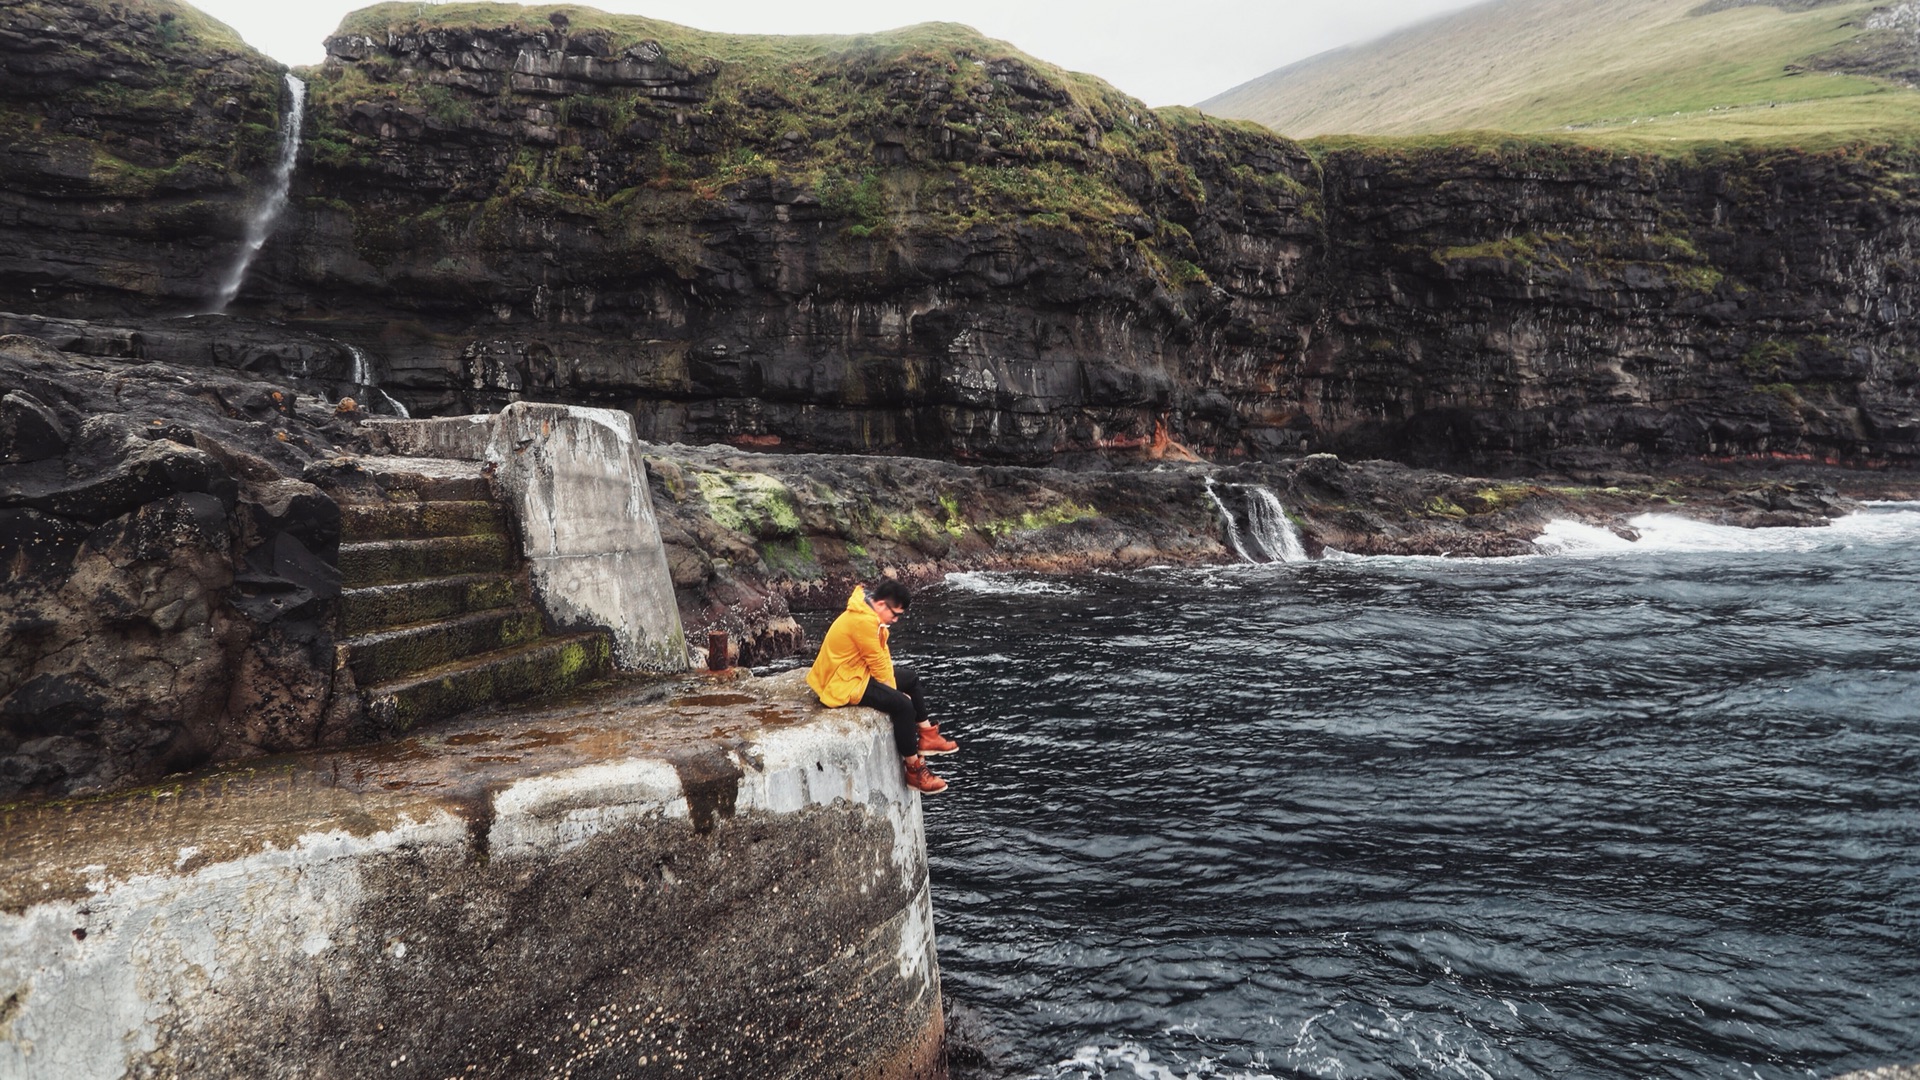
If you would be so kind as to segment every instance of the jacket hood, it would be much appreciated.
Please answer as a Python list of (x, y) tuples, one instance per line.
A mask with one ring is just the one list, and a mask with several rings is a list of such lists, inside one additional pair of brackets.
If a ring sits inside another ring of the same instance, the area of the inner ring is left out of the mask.
[(845, 610), (850, 613), (866, 616), (878, 620), (878, 615), (867, 602), (863, 586), (856, 586), (848, 599)]

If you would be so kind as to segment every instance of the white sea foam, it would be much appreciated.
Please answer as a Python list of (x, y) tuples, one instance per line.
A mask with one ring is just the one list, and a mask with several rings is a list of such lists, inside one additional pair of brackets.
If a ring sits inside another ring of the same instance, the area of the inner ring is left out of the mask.
[(1671, 514), (1646, 514), (1631, 519), (1626, 525), (1638, 537), (1622, 536), (1607, 529), (1571, 521), (1552, 521), (1535, 543), (1543, 553), (1553, 555), (1599, 555), (1627, 552), (1798, 552), (1865, 542), (1879, 542), (1920, 533), (1920, 504), (1880, 504), (1821, 526), (1769, 528), (1756, 529), (1702, 522)]
[(1263, 1071), (1234, 1071), (1205, 1058), (1191, 1066), (1184, 1066), (1184, 1072), (1156, 1062), (1148, 1049), (1132, 1042), (1122, 1042), (1113, 1046), (1081, 1046), (1070, 1058), (1057, 1064), (1050, 1075), (1055, 1080), (1277, 1080), (1275, 1074)]
[(947, 585), (963, 591), (991, 595), (1071, 595), (1078, 591), (1064, 581), (1043, 579), (1021, 574), (985, 571), (950, 572), (944, 579)]

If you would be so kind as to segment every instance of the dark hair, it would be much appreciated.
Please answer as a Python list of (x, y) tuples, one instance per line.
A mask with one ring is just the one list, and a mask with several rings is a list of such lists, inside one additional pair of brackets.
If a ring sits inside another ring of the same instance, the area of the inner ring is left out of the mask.
[(870, 600), (887, 601), (903, 612), (911, 605), (911, 595), (906, 585), (898, 580), (885, 579), (880, 581), (871, 588), (868, 594)]

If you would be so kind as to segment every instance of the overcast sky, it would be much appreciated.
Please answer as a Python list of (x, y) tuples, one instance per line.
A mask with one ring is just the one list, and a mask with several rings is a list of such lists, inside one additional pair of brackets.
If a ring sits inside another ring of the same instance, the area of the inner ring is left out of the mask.
[[(962, 22), (1056, 65), (1097, 75), (1153, 106), (1192, 104), (1289, 63), (1341, 45), (1364, 41), (1436, 14), (1473, 5), (1472, 0), (1051, 0), (601, 0), (583, 6), (656, 18), (710, 30), (743, 33), (858, 33), (930, 21)], [(188, 0), (197, 7), (235, 28), (251, 45), (293, 66), (317, 63), (324, 57), (321, 44), (348, 11), (368, 5), (366, 0)]]

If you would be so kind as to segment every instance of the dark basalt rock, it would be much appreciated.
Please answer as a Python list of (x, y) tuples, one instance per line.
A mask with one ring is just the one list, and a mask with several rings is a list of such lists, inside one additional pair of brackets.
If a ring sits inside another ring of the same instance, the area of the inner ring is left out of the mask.
[[(1555, 519), (1586, 522), (1632, 538), (1628, 519), (1647, 512), (1673, 513), (1727, 525), (1816, 527), (1856, 509), (1856, 498), (1908, 498), (1920, 489), (1908, 476), (1877, 477), (1788, 463), (1772, 476), (1720, 470), (1666, 478), (1604, 470), (1517, 480), (1465, 477), (1380, 461), (1348, 462), (1329, 454), (1227, 468), (1171, 461), (1151, 467), (1105, 471), (973, 466), (897, 457), (754, 454), (725, 447), (653, 447), (648, 457), (653, 497), (689, 640), (703, 640), (708, 629), (726, 629), (746, 665), (772, 661), (805, 647), (793, 613), (837, 613), (854, 584), (889, 577), (926, 585), (955, 572), (984, 570), (1062, 573), (1266, 560), (1276, 555), (1247, 540), (1260, 491), (1278, 498), (1293, 521), (1307, 557), (1322, 557), (1330, 548), (1351, 554), (1499, 557), (1537, 553), (1534, 541)], [(1237, 550), (1223, 508), (1243, 540)]]
[(302, 748), (316, 743), (330, 694), (333, 663), (332, 602), (338, 593), (339, 508), (300, 476), (310, 463), (360, 442), (353, 429), (312, 398), (296, 409), (296, 391), (209, 370), (75, 355), (15, 334), (0, 341), (0, 432), (0, 590), (7, 596), (0, 622), (0, 797), (102, 789), (222, 759)]
[[(245, 372), (61, 352), (34, 338), (0, 336), (0, 411), (14, 448), (0, 470), (0, 592), (0, 797), (109, 788), (214, 761), (335, 743), (359, 736), (332, 720), (335, 699), (356, 689), (334, 669), (334, 605), (340, 591), (341, 510), (323, 490), (355, 486), (352, 458), (372, 447), (324, 402)], [(727, 447), (654, 446), (647, 454), (655, 507), (689, 640), (726, 629), (741, 664), (766, 664), (808, 647), (794, 611), (836, 611), (855, 582), (890, 576), (924, 584), (963, 570), (1081, 571), (1238, 560), (1221, 506), (1249, 536), (1257, 491), (1275, 492), (1295, 518), (1308, 553), (1506, 555), (1526, 553), (1549, 520), (1566, 517), (1616, 527), (1632, 513), (1677, 507), (1695, 516), (1739, 525), (1814, 525), (1852, 507), (1807, 466), (1784, 466), (1777, 477), (1703, 476), (1682, 483), (1605, 469), (1529, 482), (1470, 479), (1381, 461), (1350, 463), (1328, 455), (1224, 468), (1171, 458), (1153, 467), (1087, 471), (959, 464), (898, 456), (754, 454)], [(143, 329), (90, 326), (85, 338), (140, 342)], [(1911, 496), (1890, 477), (1873, 494)]]
[[(337, 35), (316, 71), (294, 199), (239, 305), (362, 346), (391, 366), (391, 391), (419, 414), (471, 412), (526, 398), (627, 408), (647, 439), (805, 451), (894, 452), (990, 463), (1075, 465), (1147, 458), (1173, 444), (1218, 461), (1287, 459), (1319, 450), (1512, 476), (1606, 461), (1640, 470), (1713, 459), (1908, 466), (1920, 458), (1920, 342), (1914, 335), (1916, 161), (1908, 148), (1736, 149), (1653, 156), (1524, 139), (1427, 149), (1380, 144), (1308, 154), (1287, 139), (1180, 110), (1158, 111), (951, 27), (928, 27), (783, 58), (656, 24), (558, 8), (472, 25), (436, 24), (425, 8)], [(85, 315), (172, 302), (180, 269), (205, 269), (157, 227), (111, 257), (63, 237), (99, 235), (80, 205), (51, 199), (83, 137), (25, 147), (41, 157), (15, 189), (27, 221), (13, 273), (0, 257), (0, 304), (41, 315)], [(95, 48), (42, 110), (72, 110), (102, 83), (139, 85), (173, 69)], [(26, 19), (12, 24), (14, 55), (67, 54), (75, 37)], [(135, 217), (174, 204), (146, 188), (115, 194)], [(38, 0), (78, 25), (101, 10), (87, 0)], [(226, 146), (205, 124), (162, 141), (181, 148)], [(132, 130), (138, 109), (100, 119), (102, 132)], [(109, 287), (98, 265), (142, 267)], [(282, 374), (308, 359), (260, 358)], [(222, 163), (229, 185), (251, 164)]]
[(68, 444), (68, 431), (54, 412), (29, 394), (13, 391), (0, 398), (0, 464), (17, 464), (43, 460), (63, 454)]

